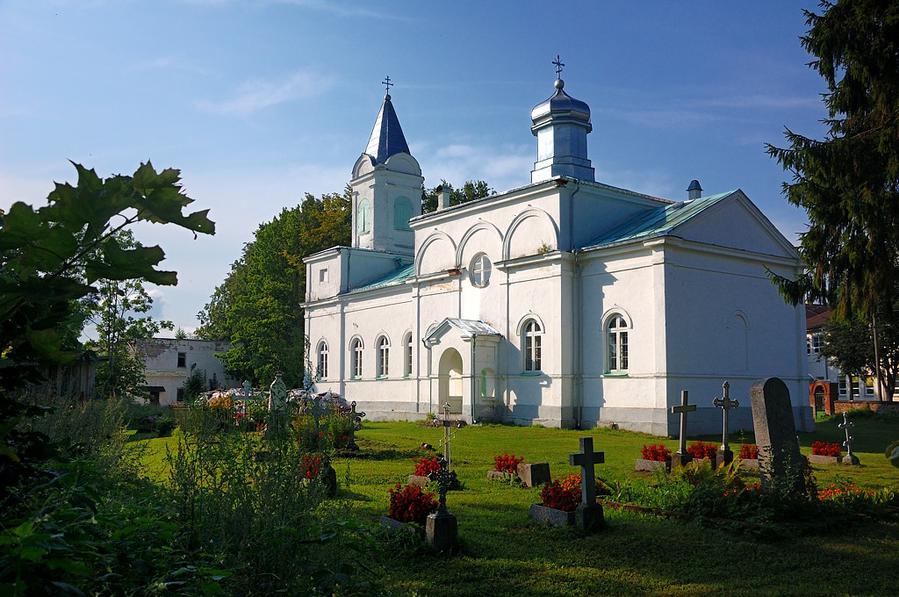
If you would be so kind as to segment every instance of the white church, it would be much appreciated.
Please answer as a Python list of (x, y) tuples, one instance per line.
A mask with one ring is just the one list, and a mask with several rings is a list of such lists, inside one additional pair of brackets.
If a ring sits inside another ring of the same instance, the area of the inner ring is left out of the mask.
[(689, 434), (721, 432), (721, 411), (712, 405), (726, 379), (739, 406), (730, 416), (731, 430), (752, 429), (748, 389), (758, 379), (777, 375), (788, 384), (798, 430), (811, 430), (812, 420), (807, 398), (804, 309), (787, 305), (769, 279), (766, 270), (794, 277), (802, 266), (793, 246), (740, 189), (703, 196), (699, 182), (691, 181), (685, 200), (669, 200), (597, 182), (587, 154), (587, 136), (592, 128), (589, 105), (570, 96), (560, 78), (551, 97), (531, 110), (531, 129), (538, 143), (529, 185), (451, 207), (447, 190), (440, 193), (437, 211), (421, 214), (424, 177), (409, 149), (389, 94), (385, 96), (367, 146), (352, 168), (352, 247), (334, 247), (306, 258), (305, 331), (319, 391), (330, 390), (356, 402), (371, 420), (417, 419), (445, 409), (470, 422), (503, 422), (573, 428), (609, 425), (661, 435), (677, 435), (677, 420), (669, 408), (679, 403), (682, 389), (699, 409), (689, 416)]

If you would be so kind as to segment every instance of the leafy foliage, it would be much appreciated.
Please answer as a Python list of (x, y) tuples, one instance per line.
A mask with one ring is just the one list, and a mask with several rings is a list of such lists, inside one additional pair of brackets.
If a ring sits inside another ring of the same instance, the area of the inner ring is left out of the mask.
[(796, 281), (774, 276), (783, 294), (796, 305), (807, 296), (835, 301), (840, 319), (858, 314), (867, 320), (879, 308), (891, 304), (899, 271), (899, 70), (896, 57), (899, 53), (899, 3), (882, 0), (858, 0), (834, 2), (823, 0), (821, 14), (804, 10), (809, 31), (801, 40), (803, 46), (814, 58), (809, 65), (823, 77), (828, 89), (823, 98), (829, 117), (823, 122), (830, 128), (824, 140), (813, 139), (786, 129), (787, 148), (768, 145), (767, 150), (792, 176), (792, 181), (783, 185), (788, 201), (807, 210), (811, 228), (801, 238), (800, 253), (809, 271)]
[(694, 458), (699, 459), (705, 458), (714, 459), (717, 453), (717, 447), (715, 444), (698, 441), (689, 444), (687, 448), (688, 453)]
[(485, 181), (481, 180), (466, 181), (460, 189), (455, 189), (453, 185), (445, 180), (442, 180), (440, 185), (429, 189), (425, 189), (422, 199), (422, 212), (423, 214), (432, 212), (436, 210), (438, 205), (438, 189), (442, 188), (450, 190), (450, 205), (452, 206), (487, 197), (495, 192)]
[(416, 464), (414, 472), (414, 475), (419, 476), (424, 476), (428, 477), (440, 470), (439, 458), (435, 457), (421, 457)]
[(839, 444), (835, 443), (820, 441), (814, 441), (811, 447), (813, 455), (819, 455), (837, 457), (841, 456), (841, 449)]
[(524, 457), (521, 457), (505, 453), (503, 454), (494, 456), (494, 470), (507, 473), (513, 475), (518, 475), (518, 465), (524, 461)]
[(227, 278), (215, 290), (210, 300), (198, 314), (201, 324), (196, 333), (199, 338), (231, 341), (231, 348), (220, 356), (227, 370), (237, 377), (250, 379), (258, 385), (267, 385), (280, 370), (288, 387), (299, 387), (303, 378), (303, 312), (299, 305), (304, 300), (305, 270), (302, 260), (305, 256), (330, 247), (350, 244), (351, 210), (350, 192), (348, 187), (343, 194), (325, 194), (320, 199), (308, 193), (299, 206), (284, 210), (271, 221), (259, 226), (252, 241), (246, 244), (240, 259), (233, 263)]
[[(870, 321), (857, 316), (846, 319), (831, 318), (824, 327), (824, 342), (821, 353), (831, 360), (843, 372), (854, 375), (870, 375), (878, 371), (883, 388), (894, 388), (899, 374), (899, 296), (889, 314), (883, 309), (878, 310), (877, 325), (877, 340), (879, 355), (874, 352), (874, 327)], [(882, 391), (881, 396), (889, 395), (889, 391)]]
[(671, 450), (662, 444), (651, 444), (649, 445), (644, 445), (641, 450), (641, 458), (645, 460), (664, 462), (671, 458)]

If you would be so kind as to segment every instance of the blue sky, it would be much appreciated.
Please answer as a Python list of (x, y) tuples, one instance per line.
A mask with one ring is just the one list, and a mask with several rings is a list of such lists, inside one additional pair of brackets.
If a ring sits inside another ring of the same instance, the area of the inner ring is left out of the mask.
[(554, 75), (551, 61), (558, 52), (565, 63), (566, 91), (591, 105), (594, 129), (589, 138), (590, 155), (599, 181), (669, 198), (681, 199), (691, 178), (698, 178), (708, 194), (740, 186), (791, 241), (806, 226), (804, 213), (788, 205), (779, 191), (786, 174), (763, 152), (764, 141), (781, 142), (783, 127), (820, 137), (823, 83), (809, 68), (798, 38), (806, 29), (801, 10), (814, 2), (451, 2), (339, 2), (335, 0), (55, 0), (0, 0), (0, 208), (19, 200), (42, 205), (53, 182), (74, 178), (69, 159), (94, 167), (102, 175), (132, 172), (141, 160), (181, 168), (188, 193), (219, 224), (216, 237), (194, 239), (191, 233), (146, 224), (135, 232), (145, 244), (161, 243), (168, 257), (164, 265), (179, 272), (179, 287), (154, 289), (158, 315), (192, 330), (196, 315), (258, 225), (310, 192), (340, 191), (365, 144), (384, 92), (379, 83), (388, 73), (397, 85), (390, 91), (412, 153), (421, 161), (427, 185), (482, 177), (499, 191), (527, 182), (537, 145), (529, 129), (529, 110), (551, 94)]

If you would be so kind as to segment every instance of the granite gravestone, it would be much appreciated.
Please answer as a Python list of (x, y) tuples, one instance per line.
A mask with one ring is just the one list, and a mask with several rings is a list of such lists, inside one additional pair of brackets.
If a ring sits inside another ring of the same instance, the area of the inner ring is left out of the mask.
[(287, 388), (280, 373), (277, 373), (275, 378), (270, 387), (268, 403), (268, 423), (266, 429), (266, 437), (270, 438), (284, 436), (287, 430)]
[(804, 471), (807, 465), (799, 450), (799, 445), (794, 422), (793, 411), (787, 386), (779, 378), (773, 377), (755, 383), (751, 389), (751, 404), (762, 484), (766, 485), (777, 479), (784, 479), (791, 475), (798, 491), (802, 487)]

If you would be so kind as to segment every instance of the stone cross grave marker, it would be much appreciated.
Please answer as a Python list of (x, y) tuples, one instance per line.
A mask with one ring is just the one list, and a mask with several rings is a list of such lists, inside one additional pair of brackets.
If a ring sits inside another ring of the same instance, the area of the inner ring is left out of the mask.
[(723, 424), (722, 433), (722, 442), (718, 452), (719, 458), (725, 464), (729, 464), (733, 459), (733, 454), (729, 447), (729, 410), (739, 407), (739, 401), (730, 399), (729, 389), (730, 385), (726, 380), (722, 385), (722, 397), (714, 399), (713, 404), (717, 407), (722, 409)]
[(347, 446), (348, 449), (353, 450), (359, 450), (359, 448), (355, 441), (355, 432), (361, 429), (361, 422), (366, 413), (356, 410), (357, 403), (353, 400), (350, 405), (351, 409), (349, 415), (351, 422), (349, 433), (349, 440)]
[(281, 373), (276, 373), (275, 379), (270, 386), (268, 402), (269, 419), (266, 431), (266, 436), (273, 436), (282, 434), (286, 429), (287, 388), (283, 381)]
[(593, 452), (593, 437), (581, 437), (580, 442), (580, 453), (571, 454), (569, 458), (570, 465), (581, 467), (581, 502), (575, 511), (575, 519), (578, 526), (585, 530), (593, 530), (603, 524), (603, 517), (602, 508), (596, 501), (596, 487), (594, 465), (604, 463), (604, 452)]
[(763, 485), (769, 484), (774, 478), (784, 479), (789, 471), (793, 476), (796, 490), (800, 490), (803, 482), (802, 476), (806, 463), (799, 450), (799, 444), (796, 434), (792, 407), (787, 386), (779, 378), (773, 377), (756, 382), (751, 389), (751, 403), (754, 429), (758, 450), (759, 468)]
[(850, 433), (850, 429), (854, 427), (854, 423), (848, 419), (847, 413), (845, 411), (842, 413), (843, 417), (843, 422), (838, 425), (839, 428), (844, 430), (845, 436), (845, 440), (843, 444), (847, 451), (847, 455), (842, 459), (843, 464), (859, 465), (859, 460), (852, 450), (853, 437)]
[(446, 460), (447, 468), (451, 468), (451, 427), (452, 423), (449, 418), (450, 406), (447, 402), (443, 405), (444, 417), (442, 423), (444, 430), (443, 448), (444, 450), (444, 460)]
[(438, 487), (439, 499), (439, 505), (437, 511), (428, 515), (426, 521), (426, 541), (434, 549), (441, 552), (451, 549), (456, 546), (458, 533), (456, 517), (446, 509), (446, 495), (455, 481), (455, 477), (448, 468), (448, 461), (442, 457), (439, 461), (439, 468), (435, 476)]
[(245, 380), (242, 385), (242, 395), (245, 400), (249, 399), (252, 392), (252, 385), (249, 380)]
[(696, 411), (697, 406), (688, 404), (688, 390), (681, 390), (681, 405), (671, 407), (671, 414), (680, 414), (679, 439), (678, 450), (675, 455), (677, 464), (684, 465), (691, 461), (693, 457), (686, 451), (686, 445), (687, 413)]

